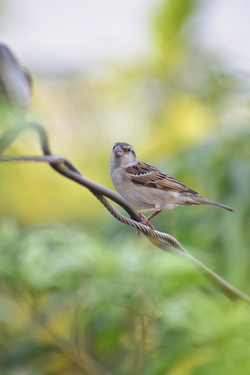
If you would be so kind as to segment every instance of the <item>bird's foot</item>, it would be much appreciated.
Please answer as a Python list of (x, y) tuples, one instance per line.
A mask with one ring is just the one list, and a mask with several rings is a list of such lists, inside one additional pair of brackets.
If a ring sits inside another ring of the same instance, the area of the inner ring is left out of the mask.
[[(151, 229), (154, 233), (154, 227), (150, 222), (149, 224), (148, 218), (141, 213), (139, 212), (140, 215), (143, 219), (142, 223), (148, 225)], [(140, 237), (141, 237), (140, 235), (140, 231), (137, 227), (137, 236)], [(132, 219), (131, 216), (130, 219)]]
[(137, 229), (137, 235), (140, 239), (141, 238), (139, 229)]
[(152, 216), (151, 214), (148, 218), (140, 212), (139, 213), (140, 215), (143, 219), (143, 224), (145, 224), (150, 227), (153, 232), (154, 232), (154, 228), (155, 230), (154, 226), (150, 223), (149, 224), (149, 220), (151, 220), (150, 216)]
[(146, 209), (144, 210), (139, 210), (137, 211), (143, 219), (146, 225), (148, 225), (152, 230), (154, 233), (154, 226), (148, 222), (151, 220), (152, 219), (161, 212), (163, 211), (161, 210), (157, 210), (147, 217), (143, 215), (143, 212), (149, 212), (153, 210), (151, 209)]
[[(151, 209), (147, 209), (143, 210), (138, 210), (137, 212), (139, 213), (143, 220), (142, 223), (145, 224), (151, 228), (151, 229), (153, 233), (155, 229), (154, 227), (149, 221), (161, 212), (163, 211), (161, 210), (157, 210), (151, 214), (151, 215), (147, 217), (144, 214), (143, 216), (143, 212), (149, 212), (153, 210)], [(139, 229), (137, 229), (137, 233), (138, 237), (140, 237), (140, 233)]]

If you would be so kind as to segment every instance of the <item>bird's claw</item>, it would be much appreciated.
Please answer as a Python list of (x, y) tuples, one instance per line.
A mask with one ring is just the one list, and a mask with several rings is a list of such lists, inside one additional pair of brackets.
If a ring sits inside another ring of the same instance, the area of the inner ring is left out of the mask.
[(147, 217), (141, 213), (139, 213), (140, 215), (143, 219), (143, 224), (145, 224), (151, 228), (151, 229), (153, 233), (155, 229), (154, 227), (149, 221)]
[[(150, 227), (152, 231), (153, 233), (155, 229), (154, 226), (150, 223), (149, 222), (149, 221), (146, 216), (139, 212), (140, 215), (143, 219), (142, 223)], [(137, 227), (137, 236), (141, 238), (140, 233), (140, 231)], [(132, 220), (131, 216), (130, 217)]]

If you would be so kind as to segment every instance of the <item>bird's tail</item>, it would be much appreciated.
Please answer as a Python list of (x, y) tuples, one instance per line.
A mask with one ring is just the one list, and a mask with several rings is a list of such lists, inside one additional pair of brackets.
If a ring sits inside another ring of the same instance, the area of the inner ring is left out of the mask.
[(202, 204), (215, 206), (220, 208), (225, 209), (229, 211), (233, 212), (234, 210), (227, 206), (222, 204), (215, 201), (210, 200), (206, 198), (202, 197), (198, 195), (197, 195), (194, 200), (196, 203), (197, 204)]

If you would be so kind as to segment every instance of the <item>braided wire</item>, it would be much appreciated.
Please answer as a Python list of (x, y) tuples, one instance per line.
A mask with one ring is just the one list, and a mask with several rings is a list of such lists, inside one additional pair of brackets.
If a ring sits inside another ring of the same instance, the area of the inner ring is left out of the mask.
[(187, 254), (189, 254), (187, 250), (173, 237), (171, 235), (154, 230), (148, 226), (142, 223), (136, 221), (132, 219), (126, 217), (118, 212), (107, 200), (104, 196), (100, 195), (94, 194), (110, 213), (119, 221), (127, 225), (129, 225), (140, 231), (146, 235), (160, 239), (165, 241), (171, 246), (186, 253)]
[[(36, 123), (26, 123), (24, 126), (18, 127), (5, 132), (0, 138), (0, 154), (7, 148), (10, 143), (14, 141), (21, 131), (30, 128), (35, 129), (38, 133), (44, 156), (32, 156), (10, 157), (0, 157), (0, 161), (16, 161), (20, 160), (27, 161), (46, 162), (56, 171), (66, 177), (88, 188), (112, 215), (119, 221), (127, 225), (129, 225), (140, 231), (157, 247), (165, 251), (181, 254), (198, 266), (211, 281), (228, 297), (233, 300), (242, 300), (250, 304), (250, 297), (228, 283), (218, 275), (200, 262), (189, 253), (175, 238), (168, 234), (156, 231), (143, 223), (141, 218), (137, 211), (120, 196), (111, 190), (100, 185), (84, 177), (74, 166), (74, 165), (65, 158), (61, 156), (52, 155), (49, 148), (47, 136), (42, 126)], [(110, 199), (128, 212), (133, 219), (125, 217), (121, 214), (108, 202), (106, 198)]]

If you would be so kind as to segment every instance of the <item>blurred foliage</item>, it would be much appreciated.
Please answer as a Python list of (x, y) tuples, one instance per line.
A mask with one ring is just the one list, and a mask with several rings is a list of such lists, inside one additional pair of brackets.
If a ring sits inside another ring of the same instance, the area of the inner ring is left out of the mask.
[[(111, 64), (104, 66), (99, 75), (66, 76), (64, 80), (43, 79), (38, 77), (33, 77), (34, 87), (31, 109), (27, 118), (39, 122), (46, 127), (51, 142), (52, 150), (55, 154), (63, 154), (79, 167), (87, 177), (107, 186), (112, 187), (108, 172), (109, 157), (113, 144), (118, 141), (126, 141), (134, 146), (140, 159), (158, 165), (160, 160), (166, 160), (161, 169), (176, 175), (175, 169), (168, 171), (167, 160), (182, 158), (182, 151), (189, 150), (195, 152), (196, 147), (213, 137), (226, 142), (225, 133), (230, 132), (234, 135), (238, 130), (240, 136), (242, 127), (247, 126), (250, 115), (246, 94), (242, 89), (243, 81), (229, 73), (223, 64), (213, 56), (207, 56), (198, 49), (192, 41), (192, 20), (196, 2), (180, 0), (176, 1), (162, 1), (154, 16), (152, 30), (152, 53), (148, 57), (129, 66), (115, 66)], [(92, 226), (96, 220), (103, 220), (106, 215), (98, 202), (92, 199), (88, 192), (48, 170), (48, 166), (27, 164), (1, 165), (1, 179), (6, 182), (0, 185), (0, 191), (4, 204), (0, 206), (0, 216), (12, 215), (23, 224), (39, 223), (48, 220), (56, 220), (67, 222), (80, 220), (86, 225)], [(40, 153), (39, 146), (33, 134), (24, 134), (7, 153), (11, 154), (18, 153)], [(167, 46), (174, 46), (182, 51), (176, 55), (168, 52)], [(190, 178), (183, 180), (186, 185), (191, 184), (195, 177), (194, 173)], [(224, 191), (218, 184), (216, 191)], [(2, 121), (2, 127), (6, 129), (6, 123)], [(161, 37), (164, 41), (158, 46)], [(221, 171), (214, 171), (213, 176)], [(226, 157), (231, 155), (227, 150)], [(217, 197), (210, 195), (211, 200)], [(207, 193), (201, 190), (201, 194)], [(229, 129), (227, 122), (231, 125)]]
[(149, 242), (138, 238), (130, 239), (126, 237), (109, 240), (96, 232), (96, 237), (80, 230), (60, 225), (44, 225), (20, 229), (10, 220), (1, 223), (0, 236), (0, 255), (1, 305), (0, 316), (1, 374), (68, 374), (212, 374), (246, 374), (249, 368), (250, 332), (249, 327), (250, 321), (249, 306), (240, 303), (235, 304), (223, 297), (208, 284), (206, 279), (188, 263), (178, 258), (169, 256), (157, 249), (153, 249)]
[(185, 38), (183, 34), (183, 30), (191, 15), (195, 9), (197, 4), (197, 0), (189, 0), (185, 1), (181, 0), (170, 0), (166, 1), (164, 0), (159, 7), (154, 18), (154, 26), (153, 31), (156, 50), (156, 62), (161, 64), (159, 71), (164, 74), (169, 70), (172, 72), (185, 58), (187, 47)]
[[(0, 215), (2, 219), (0, 230), (0, 359), (1, 375), (114, 374), (177, 375), (248, 374), (250, 364), (249, 355), (249, 307), (226, 300), (191, 265), (155, 249), (144, 239), (137, 239), (135, 231), (116, 222), (88, 191), (58, 175), (45, 164), (6, 163), (0, 165)], [(126, 141), (134, 146), (140, 159), (157, 166), (205, 196), (235, 208), (234, 214), (211, 207), (182, 207), (161, 214), (152, 221), (157, 229), (172, 234), (196, 257), (237, 287), (249, 294), (250, 197), (249, 192), (250, 170), (250, 108), (248, 81), (227, 70), (225, 62), (203, 52), (192, 42), (193, 20), (199, 2), (188, 0), (165, 0), (157, 3), (152, 22), (152, 54), (130, 66), (115, 66), (111, 63), (103, 67), (103, 74), (96, 76), (72, 76), (60, 81), (33, 76), (34, 90), (32, 107), (28, 117), (44, 125), (49, 135), (53, 153), (67, 156), (88, 178), (112, 188), (108, 172), (109, 157), (114, 141)], [(5, 155), (36, 154), (40, 152), (37, 138), (32, 134), (25, 133), (8, 150)], [(14, 123), (10, 114), (0, 124), (2, 132)], [(61, 223), (43, 225), (43, 221)]]

